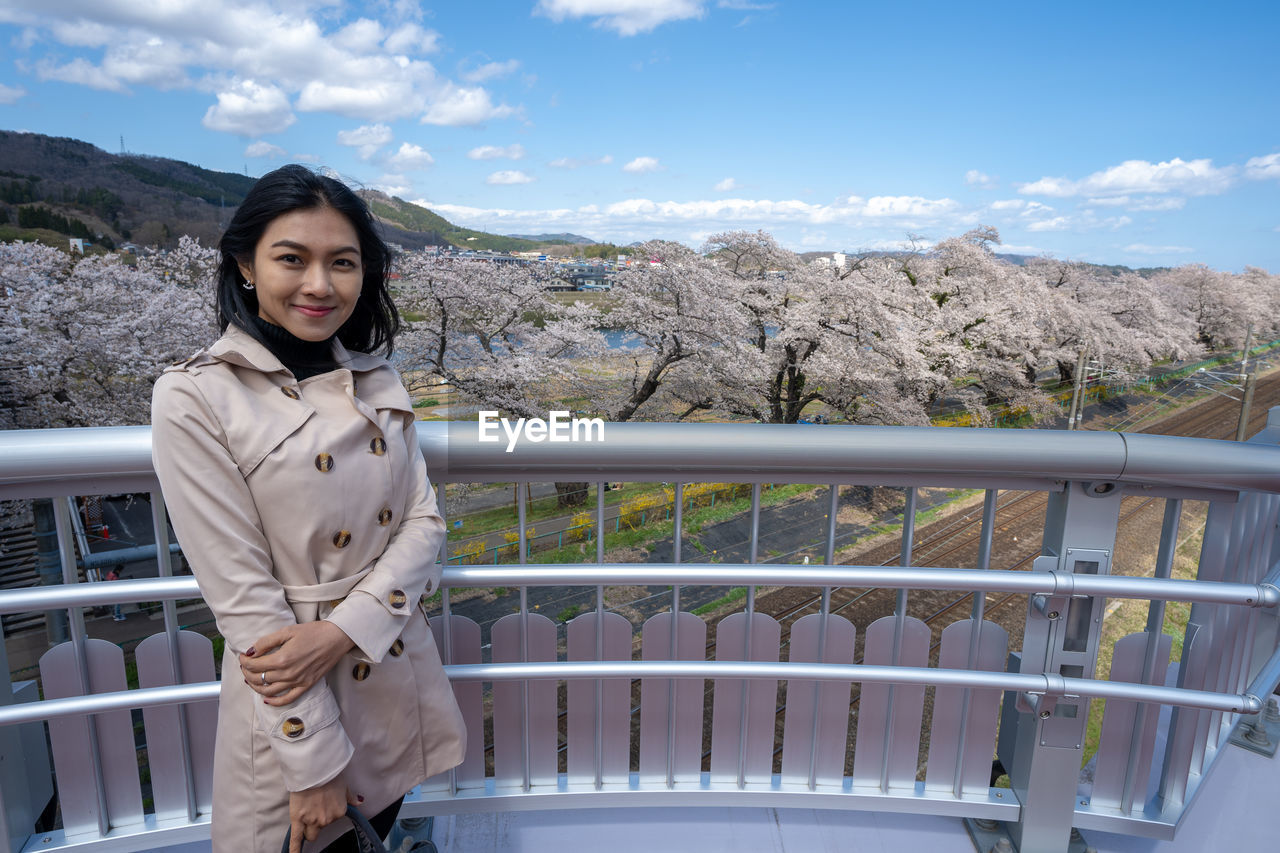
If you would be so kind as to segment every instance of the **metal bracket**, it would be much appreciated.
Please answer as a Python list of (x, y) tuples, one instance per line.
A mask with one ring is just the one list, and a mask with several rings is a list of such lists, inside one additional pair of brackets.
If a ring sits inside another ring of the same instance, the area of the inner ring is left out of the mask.
[(1035, 594), (1031, 600), (1033, 605), (1047, 620), (1058, 620), (1066, 607), (1069, 596), (1063, 595), (1057, 595), (1051, 596), (1043, 594)]
[(1028, 692), (1020, 692), (1017, 697), (1016, 707), (1019, 711), (1032, 714), (1043, 721), (1051, 717), (1060, 697), (1056, 695)]
[(1280, 744), (1280, 708), (1274, 695), (1266, 699), (1266, 706), (1263, 711), (1255, 715), (1246, 715), (1241, 717), (1234, 726), (1229, 737), (1230, 742), (1248, 750), (1270, 757), (1274, 757)]
[[(963, 823), (977, 853), (1014, 853), (1018, 850), (1009, 832), (1007, 823), (993, 820), (964, 818)], [(1078, 829), (1072, 827), (1065, 853), (1096, 853), (1096, 849), (1086, 841)]]

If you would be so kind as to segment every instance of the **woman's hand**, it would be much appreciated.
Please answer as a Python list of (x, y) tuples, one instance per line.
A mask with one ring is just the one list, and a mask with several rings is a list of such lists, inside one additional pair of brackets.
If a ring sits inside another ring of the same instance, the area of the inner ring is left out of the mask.
[(355, 645), (343, 630), (331, 622), (320, 620), (285, 627), (262, 637), (244, 654), (238, 656), (244, 679), (253, 690), (263, 696), (266, 705), (281, 706), (294, 702), (307, 690), (329, 672)]
[(316, 787), (296, 792), (290, 792), (290, 853), (301, 853), (303, 840), (314, 841), (323, 827), (345, 815), (347, 805), (357, 805), (364, 798), (351, 796), (341, 773), (334, 780)]

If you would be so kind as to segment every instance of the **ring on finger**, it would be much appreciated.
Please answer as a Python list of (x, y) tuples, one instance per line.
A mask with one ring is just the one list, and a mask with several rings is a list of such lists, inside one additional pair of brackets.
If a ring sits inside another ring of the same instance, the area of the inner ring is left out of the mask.
[(265, 671), (260, 673), (262, 685), (267, 687), (269, 684)]

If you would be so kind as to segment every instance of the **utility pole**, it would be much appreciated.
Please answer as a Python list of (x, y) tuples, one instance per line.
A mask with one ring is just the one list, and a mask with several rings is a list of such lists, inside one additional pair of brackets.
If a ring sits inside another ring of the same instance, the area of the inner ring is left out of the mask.
[(1075, 372), (1073, 392), (1067, 429), (1072, 430), (1076, 429), (1078, 409), (1083, 410), (1082, 398), (1086, 348), (1082, 347), (1079, 353)]
[(1257, 377), (1257, 373), (1249, 374), (1245, 383), (1242, 404), (1235, 441), (1245, 441), (1246, 434)]
[(1247, 328), (1245, 343), (1242, 352), (1239, 377), (1241, 381), (1245, 380), (1247, 373), (1247, 367), (1251, 346), (1253, 330), (1253, 325), (1251, 322)]

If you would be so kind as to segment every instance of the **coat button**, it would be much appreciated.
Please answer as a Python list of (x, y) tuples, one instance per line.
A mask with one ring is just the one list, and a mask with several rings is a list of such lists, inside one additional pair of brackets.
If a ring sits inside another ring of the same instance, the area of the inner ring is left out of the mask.
[(378, 456), (384, 455), (386, 451), (386, 444), (385, 439), (380, 436), (371, 440), (370, 445), (371, 452), (375, 455)]
[(394, 608), (399, 609), (404, 607), (407, 602), (407, 596), (403, 590), (396, 589), (391, 592), (388, 597), (389, 604)]
[(396, 658), (402, 654), (404, 647), (402, 640), (396, 639), (391, 646), (388, 653)]
[(333, 539), (334, 546), (340, 549), (346, 547), (349, 543), (351, 539), (351, 535), (350, 531), (344, 530), (340, 530), (334, 534)]
[(335, 608), (342, 603), (346, 599), (337, 599), (329, 601), (330, 608)]
[(381, 526), (385, 526), (389, 525), (393, 517), (393, 513), (390, 508), (384, 507), (379, 513), (377, 517), (378, 524)]
[(334, 463), (332, 456), (330, 454), (322, 452), (315, 457), (314, 463), (317, 470), (327, 473), (333, 469)]
[(305, 726), (302, 720), (297, 717), (290, 717), (285, 720), (282, 726), (282, 732), (289, 738), (296, 738), (301, 736), (305, 730)]
[(368, 663), (360, 662), (353, 667), (352, 674), (353, 678), (358, 682), (366, 679), (369, 675), (371, 671), (371, 667)]
[(285, 386), (281, 388), (281, 392), (287, 397), (294, 400), (298, 400), (300, 397), (299, 392), (295, 389), (289, 386)]

